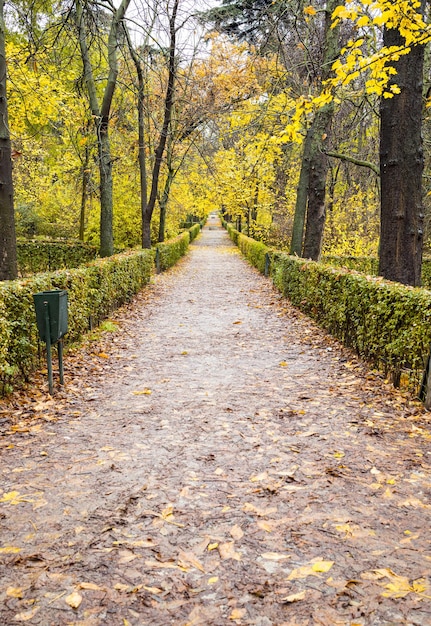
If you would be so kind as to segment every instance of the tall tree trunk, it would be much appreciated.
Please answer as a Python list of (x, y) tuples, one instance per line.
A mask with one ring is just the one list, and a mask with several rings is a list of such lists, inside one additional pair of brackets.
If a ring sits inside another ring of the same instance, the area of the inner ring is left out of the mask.
[[(145, 88), (144, 73), (141, 61), (133, 46), (128, 29), (124, 25), (124, 30), (127, 38), (128, 46), (135, 67), (138, 83), (137, 100), (138, 122), (138, 158), (140, 177), (140, 195), (141, 217), (141, 224), (144, 224), (148, 203), (148, 191), (147, 168), (145, 137)], [(150, 233), (147, 233), (146, 240), (148, 236), (151, 238)], [(142, 233), (142, 240), (144, 239)]]
[[(415, 286), (420, 286), (423, 243), (423, 212), (422, 189), (423, 155), (421, 131), (422, 121), (422, 91), (424, 52), (424, 46), (413, 46), (409, 54), (401, 57), (394, 65), (398, 73), (391, 81), (400, 87), (401, 92), (388, 99), (382, 98), (380, 109), (381, 120), (380, 137), (381, 213), (381, 228), (379, 258), (379, 274), (387, 279)], [(404, 39), (397, 29), (384, 29), (384, 46), (404, 45)]]
[[(329, 164), (323, 148), (324, 142), (328, 143), (334, 111), (334, 103), (328, 103), (316, 113), (306, 136), (300, 174), (291, 245), (291, 253), (316, 260), (320, 257), (326, 214), (325, 207), (325, 200), (326, 180)], [(322, 67), (321, 81), (328, 79), (331, 74), (333, 63), (339, 55), (340, 48), (339, 41), (339, 27), (332, 28), (332, 14), (337, 6), (344, 4), (344, 0), (327, 0), (325, 12), (325, 46)], [(304, 236), (304, 224), (306, 225)]]
[(176, 75), (176, 19), (178, 10), (179, 0), (175, 0), (173, 7), (172, 13), (169, 19), (169, 32), (170, 36), (169, 47), (168, 82), (165, 98), (164, 107), (164, 116), (163, 123), (158, 144), (155, 150), (155, 155), (152, 175), (150, 197), (143, 213), (142, 232), (142, 248), (151, 248), (151, 221), (157, 197), (161, 165), (170, 126), (173, 106)]
[(323, 143), (329, 135), (335, 106), (331, 103), (326, 105), (316, 113), (311, 131), (310, 148), (310, 157), (308, 179), (308, 204), (304, 244), (302, 257), (316, 260), (320, 258), (326, 215), (325, 199), (326, 195), (326, 182), (329, 164), (328, 158), (324, 152)]
[(131, 0), (123, 0), (113, 15), (108, 40), (108, 62), (109, 70), (101, 106), (99, 103), (96, 85), (87, 42), (87, 32), (84, 9), (81, 0), (76, 1), (76, 23), (81, 54), (84, 70), (84, 77), (89, 98), (90, 107), (94, 120), (99, 160), (100, 188), (100, 256), (105, 257), (113, 254), (113, 195), (112, 162), (110, 151), (109, 130), (109, 116), (117, 80), (118, 71), (117, 50), (119, 29)]
[(90, 182), (91, 175), (89, 169), (90, 149), (87, 143), (85, 146), (85, 153), (84, 160), (82, 168), (82, 182), (81, 199), (79, 231), (79, 237), (80, 241), (84, 242), (85, 230), (86, 206), (88, 197), (88, 193)]
[(311, 152), (312, 129), (309, 129), (305, 137), (299, 179), (297, 189), (295, 209), (290, 248), (290, 254), (301, 257), (302, 253), (305, 223), (306, 219), (309, 179)]
[(169, 199), (171, 187), (175, 176), (175, 173), (171, 166), (168, 166), (168, 170), (162, 195), (160, 201), (160, 217), (159, 226), (158, 241), (162, 243), (165, 239), (166, 221), (167, 211), (167, 207)]
[(5, 35), (4, 10), (4, 0), (0, 0), (0, 280), (14, 280), (17, 276), (17, 261), (13, 193), (11, 146), (8, 118), (8, 109), (6, 89), (6, 70)]

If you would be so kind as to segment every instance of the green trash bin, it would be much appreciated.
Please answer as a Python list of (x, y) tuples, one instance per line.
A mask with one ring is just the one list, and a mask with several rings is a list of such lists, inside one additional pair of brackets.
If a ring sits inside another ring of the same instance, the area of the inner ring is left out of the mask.
[(50, 335), (50, 343), (53, 344), (59, 341), (68, 331), (68, 302), (66, 290), (55, 290), (37, 293), (33, 295), (36, 313), (37, 327), (41, 341), (47, 342), (46, 331), (46, 307), (48, 308)]

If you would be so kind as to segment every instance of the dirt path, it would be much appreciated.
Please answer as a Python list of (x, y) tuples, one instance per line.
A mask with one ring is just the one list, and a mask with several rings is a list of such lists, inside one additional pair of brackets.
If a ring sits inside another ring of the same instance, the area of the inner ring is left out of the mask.
[(0, 512), (0, 625), (24, 622), (46, 626), (137, 626), (250, 624), (258, 626), (371, 625), (431, 625), (431, 563), (430, 538), (431, 500), (431, 436), (426, 426), (427, 413), (416, 404), (385, 387), (384, 382), (277, 296), (270, 283), (243, 261), (222, 230), (205, 228), (188, 257), (116, 316), (118, 331), (105, 334), (100, 342), (69, 356), (66, 361), (66, 391), (49, 400), (41, 392), (29, 398), (17, 394), (0, 414), (2, 426)]

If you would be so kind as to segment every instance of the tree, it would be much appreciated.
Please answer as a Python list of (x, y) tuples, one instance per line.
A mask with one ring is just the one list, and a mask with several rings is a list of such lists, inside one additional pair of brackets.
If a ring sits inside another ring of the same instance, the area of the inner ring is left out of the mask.
[(109, 256), (113, 254), (113, 196), (112, 161), (109, 136), (109, 117), (117, 79), (118, 71), (117, 51), (121, 24), (131, 0), (123, 0), (117, 10), (113, 9), (107, 45), (108, 51), (108, 74), (101, 104), (99, 102), (98, 91), (94, 74), (88, 41), (87, 23), (88, 15), (81, 0), (76, 0), (76, 25), (84, 72), (84, 78), (88, 94), (91, 111), (94, 121), (98, 151), (99, 163), (100, 185), (100, 256)]
[[(382, 98), (380, 109), (381, 124), (380, 131), (381, 220), (381, 229), (379, 255), (379, 274), (390, 280), (416, 286), (421, 285), (421, 272), (423, 241), (423, 223), (424, 217), (422, 191), (422, 176), (424, 163), (422, 143), (422, 125), (423, 105), (422, 98), (424, 49), (424, 45), (413, 45), (409, 54), (400, 58), (394, 65), (397, 73), (391, 80), (401, 91), (392, 98)], [(405, 41), (398, 29), (386, 27), (384, 31), (384, 46), (388, 47), (394, 46), (401, 47), (405, 45)]]
[(4, 0), (0, 0), (0, 280), (10, 280), (17, 277), (16, 241), (13, 194), (12, 167), (11, 141), (8, 120), (8, 105), (6, 89), (6, 74), (7, 70), (5, 45), (6, 31), (4, 17)]

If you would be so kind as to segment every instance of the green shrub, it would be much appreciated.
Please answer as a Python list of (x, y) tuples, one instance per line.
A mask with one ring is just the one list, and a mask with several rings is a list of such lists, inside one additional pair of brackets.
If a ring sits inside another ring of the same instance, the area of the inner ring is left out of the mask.
[(190, 244), (197, 237), (201, 230), (201, 226), (200, 223), (197, 223), (190, 227), (188, 230), (190, 237)]
[(242, 234), (239, 234), (237, 239), (240, 250), (253, 266), (257, 268), (261, 273), (265, 273), (265, 258), (270, 249), (264, 244)]
[(227, 229), (232, 241), (236, 241), (244, 254), (262, 273), (265, 269), (265, 257), (268, 253), (270, 274), (275, 285), (294, 305), (309, 315), (346, 345), (373, 364), (392, 374), (394, 380), (398, 380), (401, 370), (422, 371), (431, 344), (431, 292), (424, 289), (405, 286), (343, 268), (335, 268), (275, 251), (241, 234), (228, 224)]
[(65, 268), (72, 268), (88, 262), (96, 258), (97, 254), (96, 248), (80, 242), (31, 241), (17, 241), (17, 256), (19, 272), (20, 276), (25, 276), (41, 272), (52, 271)]
[(187, 251), (190, 241), (190, 233), (188, 230), (174, 238), (165, 242), (157, 244), (156, 251), (156, 261), (158, 271), (163, 271), (173, 266)]
[(124, 253), (103, 259), (98, 259), (89, 264), (78, 268), (47, 273), (40, 273), (30, 278), (14, 281), (0, 282), (0, 381), (5, 392), (17, 376), (26, 379), (38, 362), (39, 345), (33, 300), (33, 294), (54, 289), (66, 289), (68, 293), (69, 323), (69, 331), (66, 337), (68, 343), (76, 340), (89, 329), (90, 322), (97, 323), (111, 313), (115, 308), (128, 301), (150, 280), (155, 253), (152, 249)]

